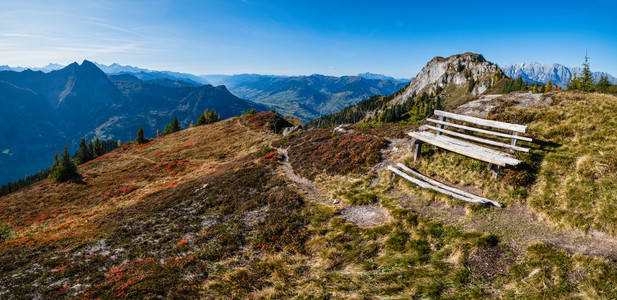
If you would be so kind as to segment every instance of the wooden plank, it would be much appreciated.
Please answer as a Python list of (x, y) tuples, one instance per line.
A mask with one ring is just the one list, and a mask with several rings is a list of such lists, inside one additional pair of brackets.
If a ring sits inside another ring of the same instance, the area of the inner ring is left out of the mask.
[(426, 121), (427, 121), (443, 125), (457, 128), (467, 130), (483, 133), (502, 137), (532, 142), (534, 140), (531, 138), (516, 135), (512, 135), (500, 132), (491, 131), (473, 127), (457, 124), (446, 122), (441, 122), (443, 121), (427, 118)]
[[(512, 165), (520, 164), (520, 161), (512, 154), (495, 150), (461, 140), (446, 136), (437, 136), (429, 132), (417, 132), (422, 138), (444, 144), (449, 147), (459, 148), (463, 155), (471, 154), (475, 153), (486, 158), (492, 158), (500, 163), (495, 163), (498, 165), (505, 166), (504, 163)], [(492, 162), (487, 160), (483, 160), (487, 162)]]
[(523, 152), (529, 152), (531, 149), (515, 146), (516, 145), (502, 143), (495, 141), (484, 139), (477, 137), (464, 134), (457, 132), (455, 132), (428, 125), (423, 125), (427, 128), (448, 134), (454, 136), (460, 137), (469, 140), (480, 142), (486, 144), (512, 149)]
[(485, 203), (489, 203), (499, 207), (503, 207), (503, 205), (495, 201), (478, 196), (446, 185), (409, 168), (401, 163), (397, 163), (397, 167), (401, 168), (404, 171), (433, 185), (446, 190), (462, 195), (469, 198), (476, 199)]
[(483, 119), (469, 116), (462, 115), (446, 112), (439, 110), (435, 110), (433, 115), (441, 116), (467, 122), (474, 123), (479, 125), (491, 127), (511, 131), (516, 131), (522, 133), (527, 133), (527, 126), (523, 125), (509, 123), (497, 121)]
[(473, 144), (445, 136), (440, 136), (427, 132), (411, 132), (407, 134), (414, 138), (457, 153), (477, 159), (487, 162), (502, 166), (510, 165), (515, 166), (522, 162), (509, 154), (497, 151)]
[(387, 169), (391, 171), (409, 181), (423, 188), (435, 190), (436, 191), (453, 197), (457, 199), (462, 200), (467, 202), (478, 203), (483, 203), (482, 201), (475, 199), (470, 198), (439, 188), (432, 185), (428, 183), (412, 177), (397, 169), (391, 166), (388, 166)]

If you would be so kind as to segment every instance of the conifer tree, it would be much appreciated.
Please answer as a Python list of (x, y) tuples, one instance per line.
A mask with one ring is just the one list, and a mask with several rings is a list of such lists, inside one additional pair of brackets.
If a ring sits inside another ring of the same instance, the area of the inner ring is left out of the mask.
[(532, 93), (538, 93), (538, 87), (536, 83), (534, 83), (534, 85), (532, 87)]
[(468, 92), (472, 92), (474, 88), (476, 83), (474, 79), (472, 78), (471, 77), (468, 81)]
[(607, 76), (606, 75), (602, 75), (600, 79), (596, 85), (596, 89), (598, 92), (605, 93), (607, 92), (610, 86), (610, 83)]
[(58, 182), (63, 182), (79, 176), (79, 173), (77, 172), (77, 168), (73, 161), (72, 161), (68, 152), (68, 148), (66, 145), (59, 161), (56, 153), (54, 166), (52, 166), (52, 171), (48, 178), (54, 179)]
[(147, 141), (144, 136), (144, 133), (143, 126), (140, 126), (140, 127), (137, 133), (136, 139), (135, 141), (139, 144), (143, 144), (147, 142)]
[(211, 110), (207, 115), (206, 118), (207, 124), (211, 124), (216, 122), (220, 120), (220, 116), (216, 114), (215, 110)]
[(94, 157), (99, 157), (103, 155), (107, 152), (103, 144), (99, 139), (100, 138), (96, 138), (94, 145)]
[(575, 74), (573, 74), (568, 83), (566, 89), (567, 91), (571, 91), (580, 90), (581, 88), (581, 81), (579, 77)]
[(200, 114), (196, 124), (196, 126), (199, 126), (207, 124), (206, 119), (207, 109), (203, 112), (205, 113)]
[(583, 65), (583, 73), (581, 79), (581, 90), (585, 92), (589, 92), (593, 91), (594, 85), (594, 80), (592, 72), (590, 70), (589, 62), (589, 58), (586, 53), (585, 59), (585, 63)]
[(552, 91), (552, 84), (550, 80), (549, 80), (546, 85), (545, 90), (545, 92), (549, 92)]
[(93, 159), (93, 156), (85, 142), (85, 138), (82, 138), (81, 143), (80, 141), (79, 147), (80, 149), (78, 150), (76, 159), (78, 164), (82, 164), (89, 161)]
[(161, 134), (162, 136), (171, 133), (175, 132), (180, 131), (180, 128), (179, 123), (177, 117), (174, 117), (174, 119), (171, 123), (167, 125)]
[(95, 155), (94, 153), (95, 153), (93, 142), (92, 139), (90, 139), (88, 145), (88, 150), (92, 157), (93, 159)]
[(54, 162), (50, 169), (51, 169), (52, 172), (57, 169), (60, 163), (59, 160), (58, 154), (56, 151), (54, 158)]

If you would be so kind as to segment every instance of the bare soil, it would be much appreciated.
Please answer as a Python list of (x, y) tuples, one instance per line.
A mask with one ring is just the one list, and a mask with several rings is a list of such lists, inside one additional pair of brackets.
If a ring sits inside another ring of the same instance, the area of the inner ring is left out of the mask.
[(352, 206), (346, 207), (341, 211), (340, 215), (345, 219), (353, 223), (358, 226), (363, 227), (367, 227), (378, 226), (382, 225), (390, 220), (390, 216), (388, 212), (384, 208), (379, 205), (364, 205), (362, 206)]
[(321, 196), (319, 187), (309, 179), (299, 176), (293, 169), (289, 161), (288, 153), (288, 149), (277, 148), (278, 153), (282, 155), (283, 159), (280, 167), (283, 172), (291, 181), (295, 183), (300, 191), (304, 192), (305, 196), (310, 199), (325, 204), (332, 205), (332, 201), (328, 201)]
[(481, 247), (473, 250), (468, 254), (467, 263), (473, 275), (489, 278), (497, 274), (503, 274), (508, 272), (510, 266), (516, 263), (516, 257), (506, 249), (502, 247)]

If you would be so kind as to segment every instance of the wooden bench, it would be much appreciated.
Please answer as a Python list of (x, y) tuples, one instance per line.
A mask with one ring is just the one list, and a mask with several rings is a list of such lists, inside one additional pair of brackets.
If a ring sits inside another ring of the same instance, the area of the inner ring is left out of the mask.
[[(450, 151), (483, 161), (488, 162), (488, 169), (493, 171), (493, 177), (496, 178), (500, 168), (508, 166), (515, 166), (521, 163), (511, 152), (515, 151), (529, 152), (530, 149), (516, 146), (518, 140), (532, 142), (531, 138), (518, 135), (527, 132), (527, 126), (483, 119), (436, 110), (433, 114), (440, 119), (429, 119), (425, 120), (435, 124), (435, 126), (425, 125), (421, 127), (435, 132), (424, 131), (407, 133), (412, 137), (415, 149), (414, 154), (414, 161), (418, 158), (423, 143), (428, 143)], [(509, 149), (509, 153), (495, 150), (476, 143)], [(509, 139), (511, 143), (504, 143), (497, 139)], [(458, 121), (459, 123), (452, 123), (449, 119)], [(497, 129), (503, 131), (493, 131)], [(461, 122), (467, 125), (459, 124)]]

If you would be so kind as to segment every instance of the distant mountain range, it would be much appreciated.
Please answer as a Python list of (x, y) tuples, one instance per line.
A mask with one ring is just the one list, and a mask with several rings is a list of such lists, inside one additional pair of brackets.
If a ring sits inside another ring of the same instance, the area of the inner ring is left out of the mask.
[[(557, 63), (549, 64), (543, 64), (535, 62), (531, 62), (529, 63), (525, 63), (508, 65), (501, 68), (505, 75), (512, 78), (517, 78), (521, 77), (529, 82), (535, 82), (545, 84), (550, 80), (552, 83), (565, 88), (573, 74), (582, 74), (582, 68), (579, 67), (569, 68)], [(602, 76), (607, 76), (611, 84), (617, 84), (617, 78), (616, 78), (609, 74), (604, 72), (592, 72), (597, 81)]]
[(413, 79), (404, 78), (400, 78), (396, 79), (396, 78), (380, 74), (370, 73), (371, 72), (368, 72), (364, 73), (360, 73), (356, 75), (366, 79), (388, 80), (393, 81), (398, 81), (404, 83), (408, 83)]
[(27, 70), (37, 71), (41, 71), (47, 73), (64, 68), (66, 66), (54, 63), (49, 63), (48, 65), (41, 67), (23, 67), (19, 66), (15, 67), (11, 67), (7, 65), (1, 65), (0, 67), (0, 71), (15, 71), (19, 72)]
[(177, 116), (184, 129), (206, 108), (215, 110), (224, 119), (243, 113), (249, 109), (266, 110), (266, 107), (234, 96), (224, 86), (196, 85), (178, 80), (159, 78), (143, 80), (131, 75), (107, 75), (92, 62), (84, 61), (81, 65), (74, 63), (59, 70), (48, 72), (26, 70), (21, 72), (9, 71), (0, 71), (0, 119), (4, 121), (0, 131), (0, 181), (4, 183), (45, 168), (52, 164), (54, 151), (60, 151), (66, 143), (73, 152), (82, 137), (128, 141), (134, 139), (139, 126), (143, 125), (146, 137), (153, 137)]
[(405, 83), (396, 80), (378, 79), (367, 79), (360, 76), (349, 76), (335, 77), (316, 74), (308, 76), (284, 76), (249, 74), (241, 74), (239, 75), (204, 75), (200, 77), (214, 84), (222, 84), (228, 87), (231, 92), (239, 97), (274, 108), (278, 112), (285, 114), (292, 114), (306, 121), (339, 111), (343, 108), (375, 95), (389, 95), (404, 87)]
[[(129, 75), (151, 83), (156, 79), (162, 84), (166, 84), (163, 80), (172, 80), (177, 84), (181, 82), (196, 86), (205, 84), (220, 85), (225, 85), (231, 93), (241, 98), (268, 106), (285, 115), (293, 114), (306, 122), (320, 116), (336, 112), (345, 107), (356, 103), (373, 95), (389, 95), (401, 88), (411, 80), (407, 79), (398, 79), (388, 76), (366, 72), (353, 76), (334, 77), (316, 74), (309, 76), (292, 76), (249, 74), (227, 75), (203, 75), (199, 76), (186, 73), (153, 70), (114, 63), (109, 65), (93, 63), (109, 76)], [(44, 67), (35, 68), (0, 66), (0, 70), (7, 70), (22, 71), (28, 69), (49, 72), (63, 67), (57, 64), (50, 64)]]

